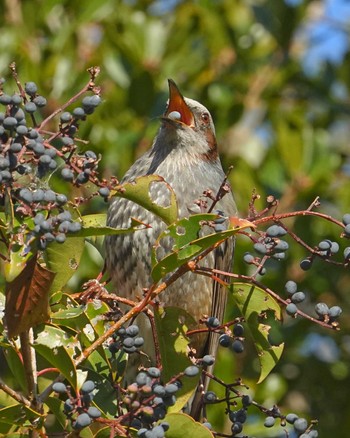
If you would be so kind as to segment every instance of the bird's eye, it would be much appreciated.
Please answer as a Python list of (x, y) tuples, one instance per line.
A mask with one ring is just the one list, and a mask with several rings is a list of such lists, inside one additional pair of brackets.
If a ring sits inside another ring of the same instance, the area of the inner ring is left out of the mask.
[(204, 112), (201, 114), (201, 118), (204, 123), (208, 124), (210, 120), (210, 117), (208, 112)]

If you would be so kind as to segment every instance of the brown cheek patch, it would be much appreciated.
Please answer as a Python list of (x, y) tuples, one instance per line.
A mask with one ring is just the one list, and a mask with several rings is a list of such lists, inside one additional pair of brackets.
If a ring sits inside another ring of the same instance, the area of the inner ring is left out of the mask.
[(208, 150), (206, 153), (202, 154), (203, 159), (206, 161), (216, 161), (218, 157), (218, 151), (216, 139), (211, 129), (206, 129), (204, 133), (205, 136), (207, 141), (208, 146)]

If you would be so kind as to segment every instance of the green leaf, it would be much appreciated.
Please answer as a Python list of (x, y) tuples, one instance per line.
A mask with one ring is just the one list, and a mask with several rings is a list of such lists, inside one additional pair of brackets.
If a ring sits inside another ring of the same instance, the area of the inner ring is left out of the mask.
[[(54, 416), (55, 432), (59, 431), (57, 429), (64, 431), (66, 427), (67, 419), (67, 418), (63, 411), (64, 403), (64, 402), (57, 397), (48, 397), (48, 398), (45, 402), (45, 403), (49, 408), (51, 412)], [(48, 428), (47, 432), (49, 432), (51, 428)]]
[(200, 423), (196, 422), (193, 418), (186, 414), (180, 413), (171, 413), (166, 415), (164, 421), (168, 422), (170, 426), (168, 431), (166, 433), (167, 438), (189, 437), (194, 438), (213, 438), (213, 434), (204, 426)]
[(85, 244), (83, 238), (69, 238), (62, 244), (54, 242), (50, 243), (45, 252), (47, 267), (56, 274), (55, 278), (51, 287), (51, 292), (53, 293), (62, 289), (78, 268)]
[(25, 371), (23, 363), (19, 356), (19, 354), (14, 347), (10, 344), (4, 343), (0, 343), (6, 360), (9, 367), (15, 379), (16, 383), (18, 383), (23, 391), (26, 393), (27, 391), (27, 383), (25, 375)]
[[(105, 332), (105, 322), (102, 316), (110, 309), (104, 302), (97, 300), (90, 302), (85, 306), (82, 306), (77, 303), (68, 295), (64, 295), (67, 300), (67, 308), (59, 310), (51, 315), (51, 321), (59, 326), (68, 327), (76, 332), (82, 347), (87, 347)], [(107, 358), (105, 348), (101, 346), (91, 354), (87, 360), (89, 367), (104, 373), (107, 374), (111, 371), (111, 365)]]
[(72, 338), (67, 338), (67, 334), (62, 330), (52, 326), (46, 325), (43, 331), (38, 334), (33, 346), (37, 352), (39, 354), (47, 360), (53, 367), (58, 368), (76, 391), (77, 385), (77, 371), (73, 360), (73, 356), (76, 352), (76, 347), (81, 350), (79, 343)]
[(43, 416), (39, 413), (22, 404), (16, 404), (11, 406), (0, 409), (0, 423), (12, 424), (19, 424), (17, 425), (23, 424), (28, 421), (34, 421)]
[[(212, 222), (220, 216), (213, 214), (199, 214), (184, 218), (179, 220), (168, 227), (159, 237), (153, 248), (152, 255), (152, 277), (154, 281), (158, 281), (166, 275), (209, 248), (224, 241), (226, 239), (236, 234), (239, 230), (249, 227), (255, 227), (252, 223), (234, 217), (230, 218), (230, 225), (227, 230), (220, 232), (208, 234), (202, 237), (198, 237), (203, 233), (203, 226), (208, 227), (208, 222)], [(161, 240), (170, 238), (173, 242), (172, 252), (160, 260), (157, 259), (157, 249), (161, 244)]]
[[(158, 309), (155, 313), (155, 320), (160, 351), (163, 366), (162, 373), (162, 377), (164, 381), (168, 381), (177, 374), (184, 371), (186, 367), (192, 364), (187, 355), (187, 348), (190, 340), (186, 337), (186, 332), (191, 328), (196, 326), (195, 320), (186, 312), (182, 309), (175, 307), (167, 307)], [(184, 377), (182, 380), (183, 385), (177, 396), (177, 400), (175, 405), (169, 408), (169, 412), (178, 412), (187, 402), (193, 393), (197, 385), (199, 378), (194, 377), (192, 378)]]
[(27, 252), (27, 247), (16, 244), (14, 246), (13, 244), (9, 253), (10, 260), (4, 263), (4, 270), (5, 278), (8, 283), (12, 282), (18, 275), (22, 272), (30, 258), (34, 255), (32, 252)]
[[(103, 427), (103, 428), (98, 430), (96, 434), (95, 433), (94, 438), (110, 438), (111, 434), (111, 429), (108, 425), (108, 427)], [(115, 435), (115, 437), (118, 437), (118, 435)]]
[[(149, 175), (135, 178), (135, 181), (126, 183), (122, 185), (116, 190), (112, 191), (111, 196), (118, 196), (132, 201), (143, 207), (149, 211), (155, 214), (163, 220), (168, 225), (172, 223), (177, 219), (178, 211), (176, 197), (174, 192), (170, 185), (161, 177), (157, 175)], [(164, 207), (155, 203), (150, 196), (150, 189), (153, 183), (160, 183), (165, 185), (169, 192), (169, 199), (168, 206)]]
[(255, 347), (257, 351), (261, 369), (258, 383), (262, 382), (268, 375), (278, 362), (282, 354), (284, 347), (284, 342), (276, 346), (269, 343), (269, 333), (271, 326), (265, 323), (267, 314), (272, 311), (276, 320), (281, 321), (282, 317), (281, 308), (277, 301), (262, 289), (245, 283), (234, 283), (230, 288), (232, 297), (246, 321), (249, 330), (253, 338)]
[(83, 228), (78, 232), (73, 235), (68, 236), (72, 238), (77, 237), (85, 237), (100, 236), (121, 234), (125, 234), (133, 232), (147, 227), (143, 223), (131, 217), (131, 226), (126, 229), (118, 229), (111, 227), (106, 226), (106, 214), (95, 214), (93, 215), (82, 216), (83, 222)]

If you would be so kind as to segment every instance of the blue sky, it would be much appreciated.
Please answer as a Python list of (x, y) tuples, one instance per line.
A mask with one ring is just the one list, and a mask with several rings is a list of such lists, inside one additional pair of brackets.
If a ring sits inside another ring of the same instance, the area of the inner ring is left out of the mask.
[[(303, 65), (306, 73), (311, 75), (317, 74), (324, 63), (327, 62), (338, 65), (343, 61), (345, 55), (349, 48), (350, 14), (350, 0), (325, 0), (321, 3), (324, 5), (324, 13), (319, 17), (313, 20), (308, 21), (300, 31), (302, 35), (306, 40), (308, 44), (308, 48), (303, 59)], [(304, 0), (285, 0), (286, 3), (296, 7), (301, 4)]]

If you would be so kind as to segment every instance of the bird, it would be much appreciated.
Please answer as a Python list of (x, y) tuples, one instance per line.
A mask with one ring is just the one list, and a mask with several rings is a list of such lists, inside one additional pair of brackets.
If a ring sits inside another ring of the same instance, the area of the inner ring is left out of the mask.
[[(168, 79), (169, 98), (165, 112), (160, 118), (160, 127), (150, 149), (134, 162), (121, 180), (121, 184), (134, 181), (138, 176), (157, 175), (163, 178), (170, 186), (176, 195), (178, 210), (178, 218), (184, 218), (196, 213), (209, 211), (211, 204), (205, 194), (209, 192), (216, 195), (225, 179), (225, 175), (219, 156), (213, 120), (207, 108), (195, 100), (183, 97), (174, 80)], [(106, 236), (105, 244), (106, 266), (117, 295), (133, 300), (143, 296), (143, 291), (152, 284), (151, 271), (151, 254), (152, 248), (160, 234), (166, 229), (166, 224), (152, 213), (130, 200), (116, 196), (111, 200), (107, 214), (107, 226), (115, 228), (128, 228), (132, 217), (150, 226), (133, 233)], [(187, 272), (161, 293), (158, 297), (163, 306), (174, 306), (185, 310), (198, 322), (205, 315), (214, 316), (222, 322), (226, 306), (227, 292), (225, 286), (209, 277)], [(234, 238), (229, 238), (202, 260), (201, 265), (227, 272), (232, 269), (234, 250)], [(193, 339), (190, 344), (199, 358), (206, 354), (216, 355), (219, 334), (210, 331)], [(149, 320), (142, 313), (138, 318), (138, 324), (145, 339), (143, 349), (149, 359), (148, 365), (154, 365), (155, 355)], [(237, 209), (230, 185), (229, 190), (215, 205), (215, 210), (228, 217), (237, 216)], [(151, 199), (159, 204), (166, 203), (168, 189), (162, 184), (158, 184), (150, 189)], [(131, 355), (127, 369), (131, 380), (140, 365), (145, 365), (143, 356)], [(171, 242), (163, 238), (160, 242), (164, 255), (171, 250)], [(198, 408), (194, 408), (196, 412), (193, 416), (198, 417)]]

